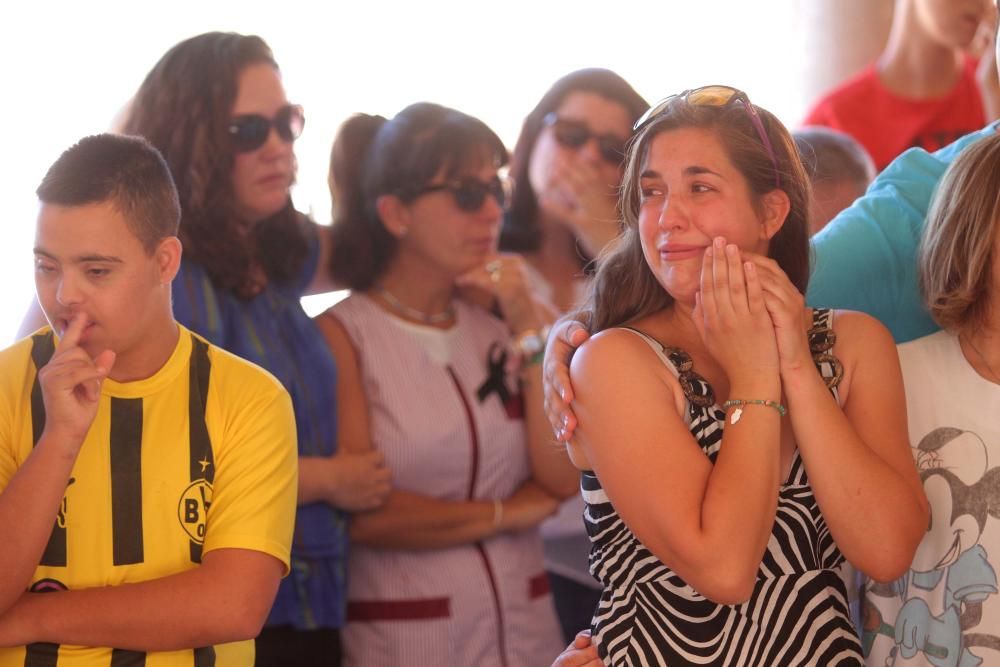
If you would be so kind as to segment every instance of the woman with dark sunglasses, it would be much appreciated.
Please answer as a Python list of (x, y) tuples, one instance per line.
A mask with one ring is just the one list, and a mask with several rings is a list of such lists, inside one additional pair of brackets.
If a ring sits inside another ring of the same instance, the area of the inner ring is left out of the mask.
[[(577, 307), (584, 297), (592, 260), (620, 231), (616, 206), (626, 143), (633, 124), (649, 105), (619, 74), (603, 69), (583, 69), (564, 76), (551, 87), (525, 119), (512, 156), (510, 172), (514, 186), (511, 205), (504, 218), (500, 243), (501, 250), (520, 253), (526, 258), (533, 284), (562, 313)], [(589, 541), (581, 523), (582, 501), (576, 496), (562, 505), (558, 514), (542, 526), (548, 572), (565, 641), (588, 625), (600, 594), (600, 587), (587, 570)]]
[(648, 107), (646, 101), (620, 76), (605, 69), (584, 69), (565, 75), (551, 87), (525, 119), (511, 159), (510, 173), (514, 187), (511, 205), (504, 218), (500, 242), (501, 250), (523, 254), (553, 303), (563, 313), (579, 304), (586, 266), (619, 231), (616, 203), (621, 180), (625, 145), (631, 134), (631, 126)]
[[(393, 471), (393, 488), (382, 508), (355, 515), (352, 521), (348, 621), (344, 631), (345, 664), (367, 667), (393, 667), (404, 664), (502, 666), (546, 664), (559, 649), (560, 639), (544, 569), (538, 524), (555, 510), (558, 500), (575, 493), (576, 475), (562, 450), (552, 447), (541, 399), (540, 353), (544, 327), (552, 317), (535, 299), (518, 258), (497, 256), (495, 248), (506, 196), (497, 172), (508, 158), (500, 139), (481, 120), (428, 102), (409, 106), (391, 119), (361, 115), (350, 118), (340, 130), (332, 152), (331, 187), (337, 206), (333, 228), (332, 277), (355, 292), (317, 318), (337, 362), (340, 439), (363, 443), (384, 455)], [(471, 283), (491, 290), (497, 309), (492, 313), (456, 297), (458, 285)]]
[[(592, 626), (597, 652), (605, 664), (787, 665), (859, 665), (863, 661), (857, 631), (851, 621), (841, 570), (848, 561), (877, 581), (892, 581), (905, 572), (928, 523), (927, 503), (909, 452), (901, 374), (891, 335), (878, 321), (860, 313), (805, 308), (803, 295), (808, 279), (808, 179), (789, 133), (772, 114), (751, 104), (745, 93), (725, 86), (708, 86), (667, 98), (640, 120), (627, 158), (622, 200), (626, 231), (619, 245), (600, 262), (588, 308), (591, 340), (579, 348), (570, 365), (577, 425), (568, 449), (582, 476), (593, 571), (605, 587)], [(588, 664), (583, 637), (556, 660), (562, 666)]]
[(319, 331), (300, 306), (301, 295), (330, 288), (325, 267), (326, 234), (318, 234), (314, 224), (294, 209), (289, 194), (296, 168), (293, 143), (304, 127), (303, 109), (288, 102), (272, 52), (260, 37), (228, 33), (206, 33), (178, 43), (154, 66), (137, 92), (123, 128), (126, 133), (144, 136), (165, 155), (179, 190), (182, 212), (180, 231), (185, 256), (172, 288), (175, 318), (214, 343), (267, 369), (282, 382), (293, 400), (299, 440), (299, 500), (290, 574), (283, 580), (268, 622), (257, 642), (257, 665), (337, 665), (340, 659), (339, 629), (345, 618), (347, 523), (344, 511), (368, 510), (380, 504), (388, 490), (388, 473), (377, 453), (350, 453), (348, 443), (338, 447), (336, 416), (336, 365)]

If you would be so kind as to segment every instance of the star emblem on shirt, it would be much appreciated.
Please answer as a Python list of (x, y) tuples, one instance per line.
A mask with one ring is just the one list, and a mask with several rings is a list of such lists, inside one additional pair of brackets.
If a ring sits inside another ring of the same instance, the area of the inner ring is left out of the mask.
[(198, 461), (198, 462), (201, 466), (201, 472), (204, 473), (207, 469), (210, 464), (211, 466), (211, 462), (206, 458), (208, 457), (202, 457), (204, 458)]

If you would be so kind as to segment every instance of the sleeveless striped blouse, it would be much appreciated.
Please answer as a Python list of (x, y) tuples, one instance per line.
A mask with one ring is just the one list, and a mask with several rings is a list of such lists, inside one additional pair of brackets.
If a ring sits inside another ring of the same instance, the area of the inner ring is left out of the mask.
[[(789, 475), (780, 490), (775, 522), (750, 600), (740, 605), (720, 605), (702, 596), (648, 550), (622, 521), (593, 472), (583, 472), (581, 486), (586, 505), (584, 520), (592, 545), (590, 559), (591, 572), (605, 588), (591, 625), (601, 659), (609, 666), (641, 665), (796, 666), (862, 665), (859, 641), (850, 619), (845, 588), (839, 572), (846, 562), (830, 534), (808, 482), (804, 466), (796, 450)], [(693, 370), (691, 358), (681, 349), (666, 347), (639, 333), (677, 377), (687, 398), (689, 430), (713, 463), (720, 449), (725, 413), (716, 402), (711, 386)], [(809, 336), (815, 364), (835, 397), (843, 368), (830, 351), (836, 339), (831, 327), (831, 310), (816, 310)]]

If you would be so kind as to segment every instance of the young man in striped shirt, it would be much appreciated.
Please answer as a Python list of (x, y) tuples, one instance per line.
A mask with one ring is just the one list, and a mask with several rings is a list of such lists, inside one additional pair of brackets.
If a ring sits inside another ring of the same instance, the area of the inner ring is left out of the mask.
[(157, 151), (140, 138), (100, 135), (79, 141), (53, 164), (37, 191), (41, 202), (34, 252), (37, 296), (50, 326), (0, 352), (0, 536), (0, 666), (136, 665), (165, 666), (253, 665), (253, 644), (288, 565), (296, 496), (297, 471), (294, 420), (288, 394), (271, 375), (193, 335), (172, 318), (170, 285), (180, 262), (178, 197), (167, 166)]

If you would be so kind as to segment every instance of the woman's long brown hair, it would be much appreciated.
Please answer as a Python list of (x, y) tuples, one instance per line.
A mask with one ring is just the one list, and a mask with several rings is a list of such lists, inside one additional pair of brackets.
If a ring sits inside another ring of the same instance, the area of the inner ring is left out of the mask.
[(259, 264), (271, 281), (284, 282), (297, 275), (307, 252), (304, 221), (289, 202), (281, 211), (248, 229), (248, 223), (237, 216), (231, 180), (235, 155), (228, 136), (228, 125), (236, 97), (240, 72), (249, 65), (265, 63), (278, 68), (270, 49), (261, 38), (234, 33), (210, 32), (185, 40), (172, 47), (149, 72), (135, 95), (122, 132), (145, 137), (164, 155), (176, 183), (182, 211), (179, 235), (184, 247), (185, 257), (195, 260), (207, 271), (215, 286), (241, 293), (249, 289), (252, 265)]

